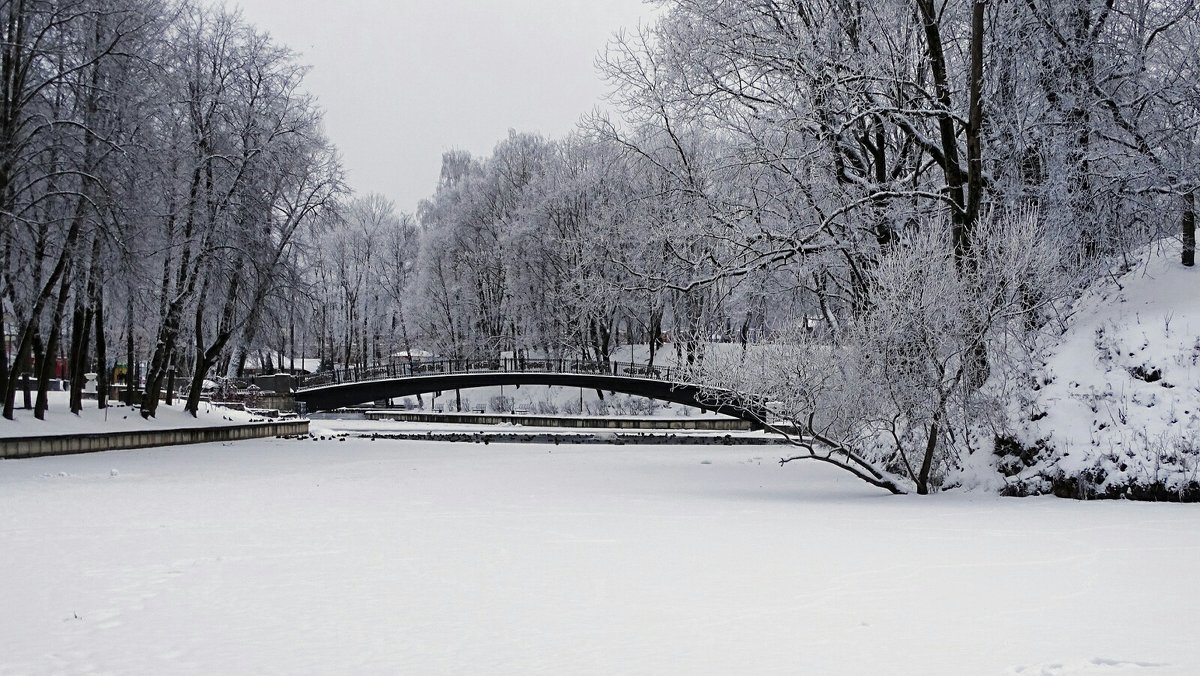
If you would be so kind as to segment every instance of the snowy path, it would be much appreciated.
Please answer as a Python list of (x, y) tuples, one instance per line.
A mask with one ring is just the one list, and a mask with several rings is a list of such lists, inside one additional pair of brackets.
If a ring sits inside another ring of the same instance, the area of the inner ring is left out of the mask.
[(714, 447), (554, 447), (370, 441), (266, 441), (0, 462), (0, 673), (453, 673), (1182, 674), (1200, 673), (1200, 651), (1196, 651), (1200, 510), (1189, 506), (941, 496), (930, 499), (887, 496), (817, 465), (777, 467), (766, 449)]

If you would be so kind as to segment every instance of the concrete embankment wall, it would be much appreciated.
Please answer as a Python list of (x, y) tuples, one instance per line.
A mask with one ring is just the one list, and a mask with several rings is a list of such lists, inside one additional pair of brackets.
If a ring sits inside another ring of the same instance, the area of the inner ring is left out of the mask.
[(355, 436), (361, 438), (412, 441), (437, 441), (463, 443), (553, 444), (640, 445), (725, 445), (749, 446), (780, 445), (788, 443), (782, 436), (744, 436), (708, 434), (677, 434), (669, 432), (603, 432), (585, 433), (563, 432), (473, 432), (442, 432), (404, 433), (360, 433)]
[(487, 425), (517, 424), (529, 427), (550, 427), (608, 429), (677, 430), (744, 431), (754, 429), (751, 422), (734, 418), (604, 418), (541, 416), (497, 414), (445, 414), (413, 413), (385, 410), (365, 410), (365, 417), (370, 420), (390, 420), (408, 422)]
[(133, 449), (188, 444), (219, 442), (304, 434), (308, 434), (309, 420), (259, 423), (213, 427), (181, 428), (172, 429), (13, 438), (0, 438), (0, 458), (22, 458), (42, 456), (85, 453), (124, 449)]

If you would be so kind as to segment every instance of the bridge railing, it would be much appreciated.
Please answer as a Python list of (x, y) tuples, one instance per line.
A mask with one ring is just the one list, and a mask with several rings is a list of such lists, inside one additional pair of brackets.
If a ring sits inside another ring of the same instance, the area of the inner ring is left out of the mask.
[(505, 358), (501, 359), (449, 359), (391, 363), (383, 365), (344, 368), (297, 377), (296, 386), (298, 390), (328, 385), (431, 375), (474, 373), (560, 373), (609, 375), (653, 379), (668, 382), (678, 382), (684, 377), (683, 369), (627, 362), (560, 359)]

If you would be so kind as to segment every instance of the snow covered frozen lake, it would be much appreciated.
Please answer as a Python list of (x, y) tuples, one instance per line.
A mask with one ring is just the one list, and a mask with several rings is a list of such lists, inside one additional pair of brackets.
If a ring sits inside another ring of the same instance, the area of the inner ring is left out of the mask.
[(1197, 603), (1200, 556), (1200, 510), (1186, 505), (963, 496), (894, 497), (816, 464), (776, 465), (778, 448), (484, 445), (355, 440), (341, 441), (258, 441), (0, 462), (0, 673), (541, 673), (1054, 674), (1200, 674)]

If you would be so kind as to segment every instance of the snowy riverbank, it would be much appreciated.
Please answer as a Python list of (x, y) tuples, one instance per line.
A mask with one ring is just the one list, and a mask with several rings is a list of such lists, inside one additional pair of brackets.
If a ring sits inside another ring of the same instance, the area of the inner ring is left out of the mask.
[(154, 418), (143, 419), (136, 408), (127, 407), (119, 402), (111, 402), (108, 408), (99, 410), (95, 400), (85, 401), (83, 409), (78, 416), (69, 412), (69, 392), (48, 392), (49, 407), (44, 420), (36, 420), (31, 410), (15, 409), (14, 421), (0, 419), (0, 438), (85, 434), (101, 432), (125, 432), (244, 424), (262, 418), (248, 413), (202, 403), (196, 418), (182, 411), (183, 402), (177, 399), (172, 406), (160, 405)]

